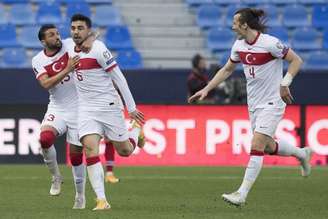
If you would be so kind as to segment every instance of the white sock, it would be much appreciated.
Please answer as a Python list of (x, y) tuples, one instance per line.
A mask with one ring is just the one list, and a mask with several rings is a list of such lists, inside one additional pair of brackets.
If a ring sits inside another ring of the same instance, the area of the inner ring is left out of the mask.
[(61, 175), (59, 169), (56, 156), (56, 150), (53, 144), (52, 146), (46, 149), (42, 149), (42, 153), (44, 160), (44, 161), (48, 168), (50, 173), (54, 176), (56, 177)]
[(138, 143), (138, 137), (140, 133), (141, 129), (137, 127), (134, 128), (129, 131), (129, 137), (133, 139), (137, 145)]
[(104, 182), (104, 171), (100, 161), (94, 164), (87, 166), (87, 169), (90, 182), (94, 191), (95, 191), (98, 200), (99, 199), (106, 199), (105, 195)]
[(304, 159), (306, 155), (305, 151), (302, 149), (298, 147), (292, 145), (286, 141), (282, 139), (278, 141), (278, 150), (277, 154), (283, 156), (293, 156), (299, 159)]
[(74, 181), (76, 193), (76, 196), (74, 197), (83, 197), (85, 196), (85, 192), (86, 174), (86, 167), (83, 163), (77, 166), (72, 166), (72, 170)]
[(263, 156), (257, 156), (251, 155), (250, 158), (248, 165), (246, 169), (243, 181), (238, 191), (241, 195), (242, 197), (246, 198), (252, 186), (260, 172), (262, 167), (263, 160)]

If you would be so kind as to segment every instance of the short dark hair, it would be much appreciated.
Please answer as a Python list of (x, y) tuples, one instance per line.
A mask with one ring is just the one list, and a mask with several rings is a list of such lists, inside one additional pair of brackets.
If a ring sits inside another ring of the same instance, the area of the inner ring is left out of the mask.
[(198, 68), (198, 66), (201, 60), (205, 58), (203, 57), (199, 54), (197, 54), (193, 56), (192, 61), (192, 67), (194, 68)]
[(91, 29), (92, 24), (91, 19), (88, 17), (84, 15), (80, 14), (74, 14), (71, 18), (71, 23), (75, 21), (84, 21), (89, 29), (90, 27)]
[(266, 20), (266, 14), (263, 9), (247, 8), (243, 8), (236, 11), (235, 14), (240, 14), (239, 22), (242, 24), (246, 23), (250, 28), (254, 29), (263, 33), (267, 28), (265, 24)]
[(58, 28), (53, 24), (45, 24), (41, 26), (38, 33), (38, 39), (41, 40), (39, 41), (44, 40), (45, 36), (45, 32), (49, 29)]

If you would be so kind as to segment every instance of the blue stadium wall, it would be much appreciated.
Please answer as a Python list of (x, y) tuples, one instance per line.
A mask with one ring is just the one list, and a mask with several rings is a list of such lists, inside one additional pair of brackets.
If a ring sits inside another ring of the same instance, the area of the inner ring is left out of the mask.
[[(131, 90), (137, 103), (150, 104), (186, 104), (187, 91), (186, 82), (190, 70), (156, 70), (147, 69), (149, 70), (142, 70), (124, 71)], [(31, 69), (4, 69), (0, 71), (0, 104), (48, 104), (48, 93), (42, 89), (34, 77), (34, 74)], [(295, 104), (328, 104), (328, 94), (327, 90), (328, 75), (328, 71), (308, 71), (299, 73), (292, 84), (291, 91), (295, 98)], [(235, 72), (232, 77), (242, 77), (242, 72)]]

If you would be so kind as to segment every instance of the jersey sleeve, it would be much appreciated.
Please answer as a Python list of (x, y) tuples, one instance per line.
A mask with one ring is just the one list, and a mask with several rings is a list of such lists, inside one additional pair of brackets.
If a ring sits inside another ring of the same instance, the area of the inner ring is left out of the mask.
[(271, 54), (273, 56), (277, 58), (285, 58), (286, 54), (288, 53), (289, 47), (281, 42), (280, 40), (275, 37), (271, 37), (271, 38), (268, 42), (268, 50)]
[(240, 59), (237, 48), (238, 41), (235, 41), (235, 42), (232, 47), (230, 57), (230, 61), (232, 61), (234, 63), (239, 63), (240, 61)]
[(38, 80), (42, 75), (47, 74), (47, 72), (43, 65), (40, 62), (37, 57), (34, 57), (32, 60), (32, 68), (35, 75)]
[(116, 60), (115, 59), (111, 53), (106, 46), (102, 42), (98, 41), (96, 47), (97, 45), (97, 61), (100, 65), (106, 72), (110, 72), (111, 70), (117, 66)]

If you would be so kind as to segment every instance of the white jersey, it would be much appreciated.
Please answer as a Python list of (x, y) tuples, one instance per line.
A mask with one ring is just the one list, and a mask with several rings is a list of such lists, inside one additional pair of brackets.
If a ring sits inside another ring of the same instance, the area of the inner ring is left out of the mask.
[[(69, 45), (69, 42), (73, 40), (68, 39), (66, 40), (62, 40), (62, 48), (55, 54), (51, 56), (46, 55), (44, 51), (40, 51), (38, 54), (33, 57), (32, 62), (32, 67), (37, 79), (46, 74), (50, 77), (55, 75), (63, 70), (66, 66), (69, 58), (67, 45)], [(48, 90), (50, 95), (49, 100), (48, 108), (52, 109), (63, 110), (67, 109), (72, 110), (76, 108), (77, 104), (77, 94), (73, 78), (73, 74), (69, 73), (63, 80), (52, 88)]]
[(251, 43), (246, 42), (246, 40), (236, 40), (232, 48), (230, 59), (234, 63), (240, 62), (243, 64), (244, 72), (247, 82), (247, 97), (248, 107), (251, 112), (258, 108), (274, 107), (281, 108), (286, 107), (280, 96), (280, 85), (283, 74), (283, 59), (287, 53), (289, 48), (281, 43), (278, 39), (267, 34), (258, 33), (256, 39)]
[[(80, 62), (78, 67), (75, 71), (74, 77), (79, 99), (79, 109), (90, 111), (111, 111), (112, 106), (116, 105), (122, 110), (122, 103), (119, 94), (115, 88), (112, 79), (116, 82), (117, 76), (115, 69), (118, 69), (117, 63), (112, 55), (103, 42), (96, 40), (93, 44), (91, 51), (89, 53), (85, 53), (76, 50), (74, 42), (70, 47), (69, 52), (69, 56), (72, 57), (76, 55), (80, 55)], [(131, 94), (128, 98), (124, 98), (125, 102), (132, 102), (129, 112), (135, 109), (135, 104)], [(127, 84), (123, 75), (120, 76), (118, 83), (123, 82)], [(121, 92), (128, 90), (129, 94), (131, 93), (126, 85)]]

